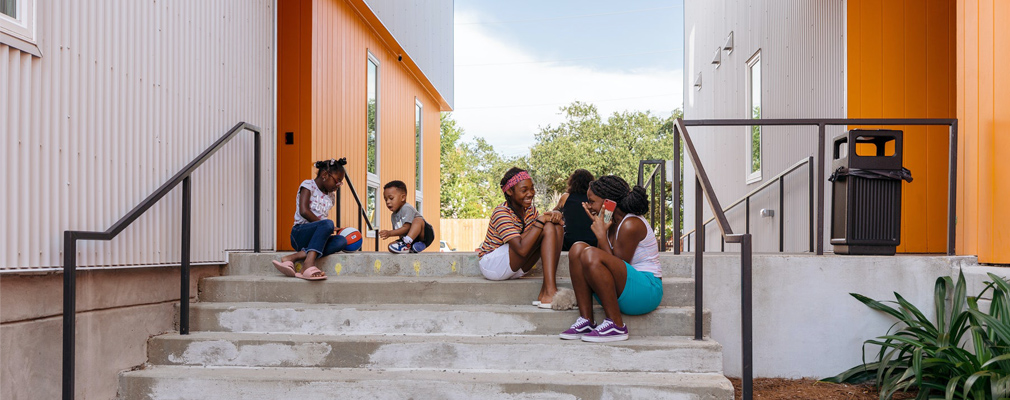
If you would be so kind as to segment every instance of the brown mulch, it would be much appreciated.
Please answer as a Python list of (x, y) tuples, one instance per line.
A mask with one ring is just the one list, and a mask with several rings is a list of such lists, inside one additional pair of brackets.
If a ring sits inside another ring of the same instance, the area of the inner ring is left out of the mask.
[[(761, 378), (753, 380), (753, 393), (755, 399), (772, 400), (796, 400), (800, 399), (813, 400), (878, 400), (879, 392), (870, 384), (861, 384), (857, 385), (828, 383), (810, 379)], [(729, 378), (735, 388), (735, 399), (742, 399), (741, 379), (737, 378)], [(910, 391), (906, 393), (899, 392), (892, 398), (897, 399), (912, 399), (917, 393)]]

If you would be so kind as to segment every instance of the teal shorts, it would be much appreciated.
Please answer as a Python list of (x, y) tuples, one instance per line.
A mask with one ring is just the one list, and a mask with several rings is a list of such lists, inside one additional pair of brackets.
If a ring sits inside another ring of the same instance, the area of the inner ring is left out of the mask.
[[(662, 280), (651, 273), (638, 271), (625, 261), (627, 272), (627, 278), (625, 287), (618, 299), (619, 308), (622, 314), (631, 315), (640, 315), (648, 313), (656, 309), (659, 305), (663, 296), (663, 289)], [(594, 298), (599, 304), (599, 300), (594, 292)]]

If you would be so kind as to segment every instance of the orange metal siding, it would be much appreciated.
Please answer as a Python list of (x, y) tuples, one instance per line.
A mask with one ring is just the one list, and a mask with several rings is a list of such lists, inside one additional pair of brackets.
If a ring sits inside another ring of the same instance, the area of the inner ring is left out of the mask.
[[(954, 34), (954, 4), (948, 0), (909, 0), (901, 1), (849, 0), (847, 4), (848, 76), (847, 110), (849, 118), (950, 118), (955, 115)], [(903, 184), (901, 245), (897, 251), (909, 253), (944, 252), (946, 247), (947, 133), (946, 127), (913, 127), (896, 127), (905, 131), (904, 165), (911, 170), (915, 181)]]
[[(414, 111), (415, 97), (423, 104), (424, 195), (426, 200), (421, 211), (433, 226), (437, 236), (439, 228), (439, 103), (405, 64), (408, 58), (398, 61), (398, 54), (389, 48), (389, 38), (384, 38), (362, 15), (361, 5), (342, 0), (305, 0), (313, 3), (300, 20), (311, 19), (311, 33), (310, 48), (301, 52), (310, 60), (309, 82), (311, 86), (309, 123), (312, 134), (309, 160), (346, 157), (348, 161), (348, 175), (363, 203), (367, 200), (367, 183), (365, 169), (366, 141), (366, 64), (369, 51), (379, 63), (379, 176), (381, 184), (398, 179), (408, 184), (408, 203), (414, 203), (415, 160), (414, 155)], [(299, 181), (311, 176), (313, 169), (298, 176), (279, 177), (277, 181), (284, 185), (278, 188), (278, 248), (290, 249), (288, 240), (294, 209), (293, 197)], [(342, 190), (342, 208), (331, 215), (334, 219), (339, 211), (342, 226), (357, 227), (357, 209), (350, 191), (345, 186)], [(379, 229), (390, 229), (390, 213), (379, 199)], [(366, 239), (363, 250), (374, 250), (374, 239)], [(283, 125), (285, 109), (279, 106), (278, 121)], [(291, 78), (280, 75), (279, 82), (286, 82)], [(286, 128), (279, 126), (282, 136)], [(385, 241), (379, 247), (384, 251)]]
[(1010, 212), (1005, 205), (1010, 195), (1010, 165), (1000, 159), (1010, 155), (1010, 52), (1010, 28), (1005, 23), (1010, 17), (1010, 4), (1001, 0), (982, 0), (974, 1), (958, 0), (957, 7), (957, 115), (960, 121), (959, 154), (958, 254), (977, 254), (982, 263), (1010, 263)]

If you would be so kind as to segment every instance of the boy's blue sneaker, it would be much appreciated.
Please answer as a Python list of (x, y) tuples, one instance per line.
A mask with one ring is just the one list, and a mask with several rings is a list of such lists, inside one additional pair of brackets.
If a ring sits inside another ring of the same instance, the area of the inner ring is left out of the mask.
[(402, 254), (410, 252), (410, 246), (406, 244), (401, 240), (397, 240), (392, 243), (388, 246), (388, 250), (392, 253), (397, 254)]
[(422, 242), (414, 242), (410, 247), (410, 252), (413, 253), (419, 253), (425, 250), (427, 246)]

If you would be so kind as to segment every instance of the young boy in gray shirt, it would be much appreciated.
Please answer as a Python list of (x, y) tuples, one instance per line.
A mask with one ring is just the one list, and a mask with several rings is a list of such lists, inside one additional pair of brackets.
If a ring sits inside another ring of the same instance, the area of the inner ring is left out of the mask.
[(386, 184), (383, 189), (383, 198), (388, 209), (392, 212), (391, 219), (393, 230), (379, 230), (380, 238), (385, 239), (391, 236), (401, 237), (388, 246), (389, 251), (393, 253), (419, 253), (428, 247), (433, 241), (435, 236), (432, 226), (426, 222), (420, 212), (411, 205), (406, 203), (407, 191), (405, 183), (396, 179)]

